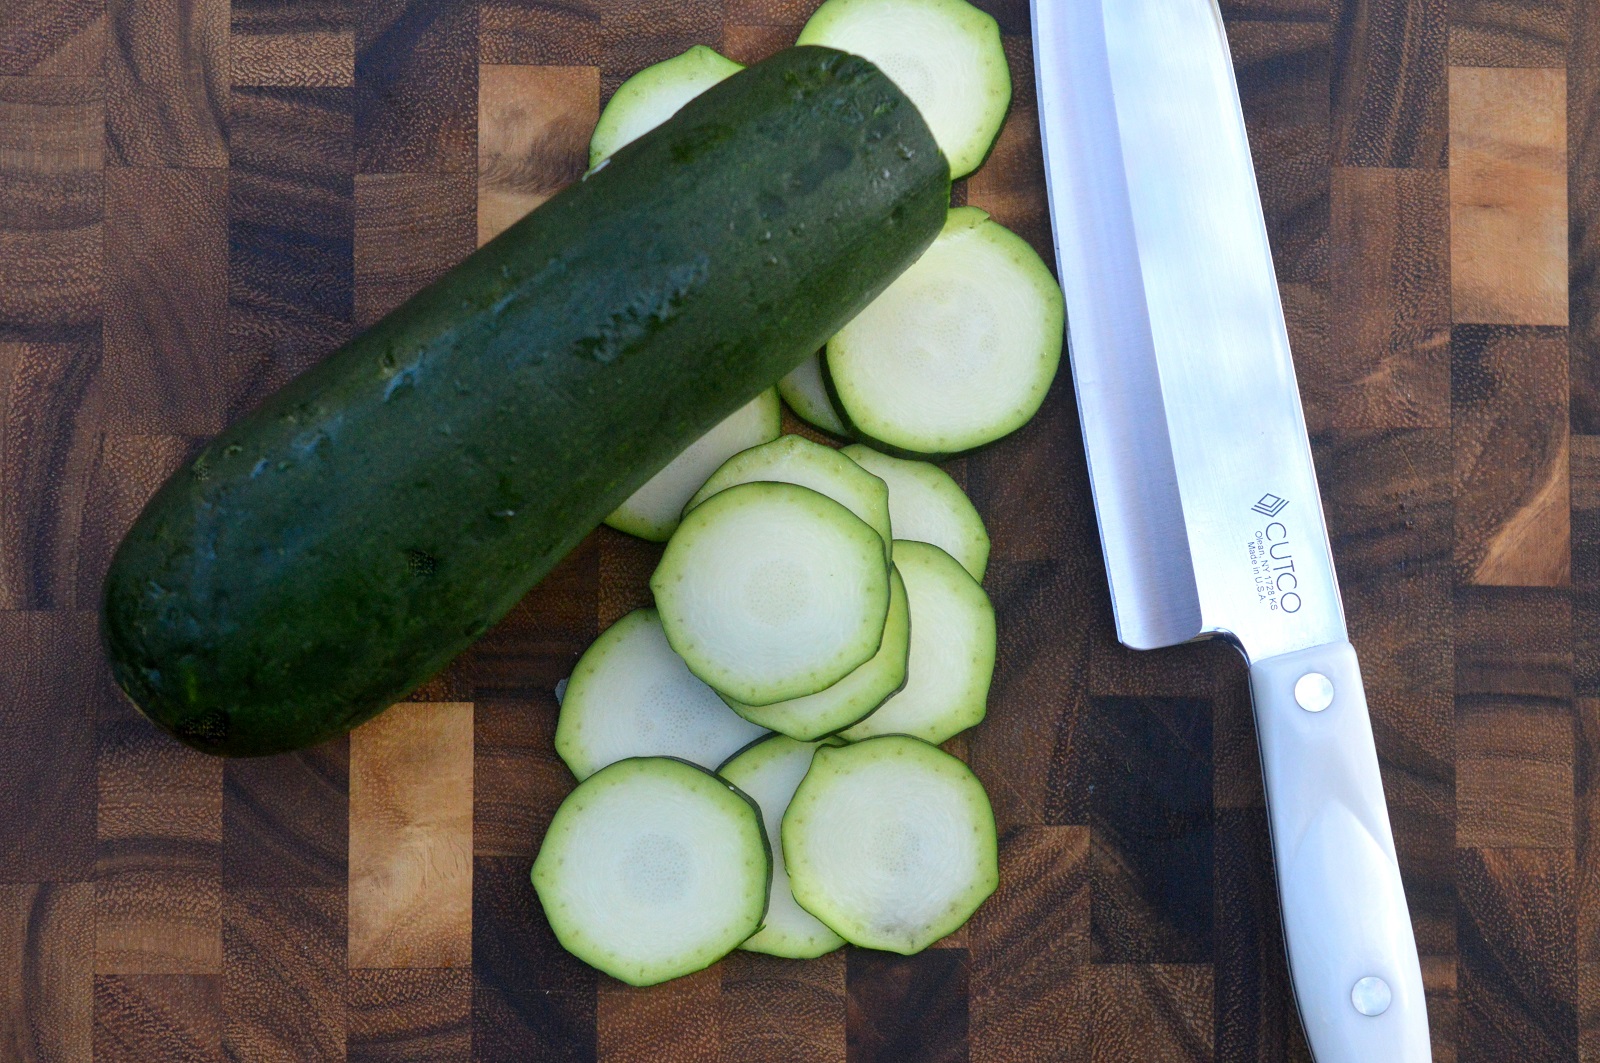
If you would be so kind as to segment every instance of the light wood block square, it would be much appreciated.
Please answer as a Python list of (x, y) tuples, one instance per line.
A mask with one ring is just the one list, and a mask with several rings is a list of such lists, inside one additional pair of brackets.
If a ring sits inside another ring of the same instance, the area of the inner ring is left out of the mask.
[(350, 968), (436, 968), (465, 966), (471, 963), (473, 748), (473, 705), (464, 703), (406, 703), (397, 705), (352, 733), (350, 763), (349, 959)]
[(1568, 321), (1568, 270), (1566, 73), (1563, 69), (1453, 68), (1449, 72), (1451, 241), (1453, 320), (1458, 323), (1566, 325)]

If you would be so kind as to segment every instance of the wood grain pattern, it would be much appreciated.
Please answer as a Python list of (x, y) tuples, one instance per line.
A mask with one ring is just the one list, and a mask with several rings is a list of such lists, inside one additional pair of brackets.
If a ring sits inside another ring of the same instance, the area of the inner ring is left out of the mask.
[(90, 1063), (93, 1050), (93, 885), (88, 883), (0, 886), (0, 1047), (6, 1059), (22, 1063)]
[(1131, 1059), (1169, 1060), (1173, 1063), (1203, 1063), (1213, 1057), (1214, 1043), (1212, 970), (1206, 965), (1147, 965), (1111, 964), (1087, 968), (1082, 976), (1087, 980), (1088, 1003), (1095, 1033), (1089, 1058), (1092, 1063), (1116, 1063)]
[(1491, 69), (1452, 67), (1450, 71), (1451, 157), (1451, 249), (1453, 320), (1459, 323), (1567, 325), (1567, 291), (1566, 117), (1565, 72), (1560, 69)]
[(347, 991), (347, 1058), (350, 1063), (469, 1063), (472, 1057), (472, 981), (470, 967), (447, 970), (351, 970)]
[(1542, 729), (1544, 734), (1571, 738), (1571, 658), (1565, 643), (1570, 614), (1559, 590), (1496, 588), (1462, 588), (1457, 595), (1457, 739), (1462, 742), (1462, 718), (1478, 717), (1467, 730), (1476, 746), (1501, 761), (1497, 777), (1485, 780), (1484, 797), (1508, 805), (1510, 810), (1481, 811), (1459, 801), (1474, 792), (1458, 752), (1458, 840), (1466, 844), (1474, 827), (1557, 845), (1552, 848), (1462, 849), (1458, 855), (1459, 1059), (1575, 1059), (1575, 927), (1572, 848), (1561, 846), (1563, 805), (1570, 816), (1572, 790), (1562, 793), (1549, 777), (1563, 768), (1529, 759), (1530, 746), (1542, 757), (1557, 755), (1530, 739)]
[(631, 611), (652, 604), (647, 583), (662, 554), (663, 547), (602, 527), (595, 534), (598, 555), (595, 593), (598, 630), (603, 630)]
[(1084, 768), (1090, 780), (1089, 818), (1091, 838), (1089, 873), (1093, 898), (1091, 927), (1092, 955), (1095, 964), (1203, 963), (1211, 954), (1213, 925), (1212, 850), (1211, 704), (1201, 699), (1095, 697), (1089, 707), (1096, 725), (1090, 730)]
[(1461, 992), (1461, 1063), (1498, 1060), (1557, 1060), (1577, 1058), (1577, 971), (1572, 946), (1574, 934), (1571, 883), (1571, 851), (1514, 849), (1486, 850), (1464, 849), (1459, 857)]
[(240, 32), (236, 29), (230, 36), (231, 83), (244, 86), (338, 87), (354, 85), (355, 38), (352, 30), (334, 30), (287, 34)]
[(1552, 710), (1568, 705), (1573, 691), (1572, 674), (1573, 658), (1567, 637), (1570, 630), (1570, 598), (1559, 590), (1542, 588), (1462, 587), (1456, 591), (1455, 687), (1459, 706), (1463, 701), (1498, 698), (1513, 699)]
[(0, 159), (6, 206), (0, 222), (0, 342), (85, 342), (99, 324), (102, 277), (102, 199), (106, 122), (105, 86), (100, 79), (84, 77), (10, 77), (0, 80)]
[(1600, 433), (1600, 13), (1592, 4), (1575, 4), (1570, 14), (1567, 72), (1567, 101), (1569, 308), (1572, 393), (1571, 423), (1575, 432)]
[(0, 344), (0, 395), (6, 421), (0, 443), (6, 461), (0, 468), (0, 544), (4, 544), (5, 561), (0, 566), (0, 605), (15, 610), (71, 609), (79, 596), (73, 584), (79, 540), (86, 514), (86, 493), (99, 445), (98, 435), (103, 421), (104, 397), (98, 376), (103, 363), (103, 349), (96, 335), (77, 342)]
[(1333, 0), (1335, 27), (1332, 80), (1333, 116), (1333, 161), (1336, 165), (1439, 169), (1446, 164), (1449, 123), (1446, 72), (1450, 7), (1444, 0)]
[(1272, 221), (1269, 236), (1280, 281), (1291, 283), (1321, 282), (1327, 279), (1330, 226), (1330, 193), (1332, 26), (1325, 20), (1299, 22), (1289, 25), (1237, 16), (1228, 19), (1227, 28), (1264, 210)]
[(673, 981), (637, 990), (608, 978), (598, 979), (595, 1017), (597, 1059), (605, 1063), (714, 1063), (721, 1051), (721, 969), (712, 968)]
[(224, 913), (223, 1046), (226, 1059), (318, 1063), (342, 1059), (346, 1053), (346, 916), (344, 891), (322, 888), (239, 888), (227, 892)]
[(1533, 708), (1471, 705), (1459, 714), (1456, 730), (1457, 845), (1488, 848), (1569, 848), (1572, 844), (1573, 784), (1573, 729), (1570, 715)]
[(972, 980), (969, 1010), (971, 1057), (974, 1063), (1039, 1061), (1082, 1058), (1090, 1039), (1079, 971), (1090, 959), (1090, 832), (1082, 826), (1020, 827), (1004, 832), (1000, 842), (1001, 885), (970, 923)]
[(91, 882), (94, 876), (96, 807), (95, 705), (78, 694), (93, 687), (98, 670), (92, 666), (94, 617), (85, 613), (0, 612), (0, 647), (4, 647), (6, 668), (0, 669), (0, 713), (7, 722), (8, 741), (0, 744), (0, 816), (6, 827), (0, 834), (0, 883)]
[(194, 441), (189, 438), (159, 435), (149, 436), (124, 436), (98, 434), (99, 451), (89, 473), (87, 491), (79, 529), (73, 599), (76, 608), (95, 609), (100, 586), (117, 544), (149, 497), (189, 453)]
[(272, 758), (229, 761), (224, 767), (223, 820), (223, 867), (225, 887), (302, 886), (344, 888), (348, 874), (348, 739), (340, 739), (309, 750)]
[(1568, 420), (1560, 414), (1567, 407), (1566, 330), (1457, 325), (1451, 336), (1451, 373), (1456, 474), (1456, 561), (1458, 582), (1514, 586), (1564, 586), (1570, 579), (1570, 489)]
[[(1063, 374), (1036, 421), (1012, 438), (952, 465), (994, 536), (988, 587), (1002, 624), (988, 721), (952, 745), (989, 787), (1002, 835), (1003, 885), (962, 933), (913, 959), (845, 950), (808, 964), (742, 954), (678, 984), (641, 993), (598, 975), (561, 950), (540, 910), (527, 869), (572, 778), (553, 752), (554, 689), (602, 627), (643, 603), (660, 548), (600, 529), (487, 636), (367, 734), (287, 757), (217, 764), (188, 754), (145, 725), (116, 693), (99, 659), (94, 612), (111, 550), (159, 481), (210, 435), (585, 170), (587, 138), (605, 97), (642, 66), (702, 42), (749, 63), (791, 43), (816, 0), (16, 0), (0, 4), (0, 718), (0, 1060), (70, 1060), (881, 1061), (1310, 1063), (1287, 981), (1246, 676), (1233, 651), (1216, 643), (1134, 654), (1115, 643), (1071, 382)], [(1600, 315), (1600, 5), (1583, 0), (1226, 0), (1222, 3), (1353, 638), (1361, 655), (1397, 847), (1413, 911), (1438, 1063), (1600, 1060)], [(1013, 78), (1013, 110), (987, 165), (954, 189), (1051, 256), (1025, 2), (980, 0), (1000, 24)], [(451, 838), (453, 900), (409, 924), (376, 871), (410, 863), (404, 838)], [(443, 703), (455, 726), (427, 747), (472, 789), (403, 769), (366, 742), (390, 722), (433, 718)], [(431, 952), (369, 946), (402, 924), (449, 947)]]
[(1577, 693), (1587, 695), (1600, 694), (1600, 437), (1576, 435), (1570, 438), (1571, 511), (1570, 516), (1572, 568), (1572, 634), (1574, 654), (1574, 685)]
[(934, 1063), (962, 1063), (969, 1059), (969, 963), (966, 949), (932, 949), (911, 957), (863, 950), (849, 950), (846, 955), (848, 1057), (851, 1063), (892, 1063), (912, 1059)]
[(1459, 1019), (1460, 1013), (1458, 964), (1454, 956), (1422, 956), (1421, 960), (1424, 994), (1428, 1006), (1433, 1057), (1439, 1063), (1454, 1063), (1458, 1059)]
[(594, 67), (535, 67), (486, 65), (479, 73), (478, 206), (478, 241), (481, 245), (583, 173), (588, 164), (587, 140), (599, 116), (599, 75)]
[(477, 65), (473, 53), (477, 35), (477, 4), (461, 0), (375, 0), (359, 5), (355, 36), (354, 98), (357, 171), (363, 173), (408, 172), (445, 173), (471, 172), (475, 150), (476, 126)]
[(1310, 1063), (1288, 984), (1287, 970), (1280, 960), (1284, 949), (1265, 808), (1223, 810), (1215, 825), (1217, 925), (1226, 931), (1218, 935), (1213, 967), (1215, 1059), (1220, 1063)]
[(34, 74), (80, 76), (99, 75), (103, 67), (106, 36), (104, 0), (19, 0), (0, 11), (0, 75)]
[(1312, 449), (1324, 487), (1330, 533), (1352, 640), (1360, 652), (1364, 679), (1369, 690), (1406, 691), (1451, 691), (1454, 678), (1454, 647), (1451, 633), (1454, 513), (1454, 487), (1450, 433), (1444, 429), (1333, 431), (1315, 436)]
[(774, 1059), (801, 1063), (846, 1063), (846, 959), (841, 949), (812, 962), (793, 961), (747, 952), (734, 953), (722, 966), (718, 1022), (719, 1034), (718, 1063), (765, 1063)]
[(179, 745), (154, 729), (127, 702), (111, 696), (97, 722), (98, 754), (97, 851), (95, 893), (95, 969), (97, 974), (216, 974), (222, 965), (222, 762)]
[(352, 733), (350, 766), (349, 964), (351, 968), (470, 968), (473, 846), (473, 707), (469, 704), (400, 704)]
[(1333, 169), (1331, 184), (1332, 247), (1327, 304), (1329, 347), (1325, 357), (1309, 359), (1301, 379), (1306, 398), (1308, 424), (1315, 428), (1447, 427), (1449, 423), (1450, 238), (1447, 176), (1439, 171), (1341, 167)]
[[(1426, 957), (1452, 958), (1456, 947), (1454, 865), (1458, 834), (1458, 806), (1462, 769), (1461, 743), (1453, 698), (1446, 692), (1400, 692), (1376, 689), (1369, 690), (1369, 705), (1392, 824), (1419, 952)], [(1477, 752), (1498, 750), (1492, 744)]]
[(1559, 67), (1564, 63), (1568, 44), (1568, 21), (1574, 0), (1455, 0), (1451, 7), (1449, 53), (1451, 65), (1473, 67)]
[(724, 26), (724, 43), (721, 51), (728, 57), (749, 66), (794, 43), (800, 28), (799, 24), (757, 25), (732, 23)]
[(469, 174), (358, 174), (355, 184), (355, 318), (357, 326), (369, 326), (469, 254), (475, 248), (475, 184)]
[(1578, 1058), (1585, 1063), (1596, 1058), (1600, 1058), (1600, 1014), (1600, 965), (1589, 963), (1579, 964), (1579, 1041)]
[(228, 381), (216, 356), (227, 344), (228, 179), (223, 169), (128, 168), (110, 169), (105, 186), (106, 294), (104, 341), (108, 354), (109, 422), (113, 429), (134, 433), (208, 436), (225, 427), (219, 413), (226, 408)]
[(556, 683), (570, 674), (579, 657), (599, 632), (595, 622), (600, 574), (600, 532), (583, 542), (455, 665), (474, 698), (507, 698), (551, 702)]
[(511, 1063), (532, 1058), (565, 1061), (595, 1060), (597, 1040), (597, 984), (601, 976), (560, 948), (541, 911), (529, 877), (530, 860), (524, 857), (476, 857), (473, 878), (473, 1059), (489, 1063)]
[(230, 419), (350, 336), (353, 309), (354, 163), (351, 90), (338, 88), (234, 88), (230, 118), (229, 229), (229, 319)]
[(99, 1063), (141, 1063), (153, 1059), (182, 1063), (219, 1063), (222, 1059), (221, 978), (217, 975), (128, 974), (95, 976), (93, 989), (94, 1011), (93, 1057)]
[(596, 0), (484, 0), (479, 7), (479, 56), (482, 63), (563, 67), (600, 66), (600, 3)]
[(234, 86), (342, 87), (354, 85), (356, 4), (349, 0), (232, 0), (229, 44), (230, 80)]
[(1577, 701), (1574, 734), (1574, 826), (1576, 890), (1576, 956), (1581, 963), (1600, 963), (1600, 838), (1595, 828), (1600, 812), (1600, 699), (1581, 698)]
[(1089, 662), (1089, 642), (1081, 611), (1062, 608), (1080, 574), (1067, 564), (1053, 561), (1013, 562), (992, 561), (985, 582), (997, 614), (998, 649), (989, 711), (982, 727), (964, 735), (970, 750), (970, 764), (986, 786), (999, 827), (1082, 821), (1083, 794), (1059, 768), (1080, 754), (1092, 715), (1089, 699), (1079, 692), (1059, 697), (1062, 676), (1086, 676)]
[(552, 690), (538, 701), (491, 699), (474, 704), (474, 764), (473, 845), (476, 856), (515, 858), (531, 862), (555, 808), (575, 784), (572, 775), (554, 751), (553, 742), (558, 709)]
[(229, 83), (228, 60), (229, 11), (227, 0), (105, 0), (111, 41), (106, 68), (107, 103), (106, 147), (116, 164), (132, 166), (223, 167), (230, 161), (225, 126)]
[(720, 49), (722, 42), (722, 26), (726, 17), (725, 0), (678, 0), (670, 5), (641, 5), (622, 3), (598, 3), (601, 15), (598, 31), (599, 60), (602, 100), (607, 99), (620, 83), (639, 69), (659, 59), (680, 53), (696, 43)]

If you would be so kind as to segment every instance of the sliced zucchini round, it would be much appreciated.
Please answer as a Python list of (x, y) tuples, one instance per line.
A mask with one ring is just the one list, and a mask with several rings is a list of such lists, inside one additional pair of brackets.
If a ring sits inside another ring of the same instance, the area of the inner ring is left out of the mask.
[(711, 473), (730, 457), (745, 449), (775, 440), (781, 434), (781, 406), (775, 389), (769, 389), (714, 427), (643, 485), (607, 518), (605, 523), (618, 530), (652, 541), (665, 542), (677, 527), (684, 505)]
[(709, 769), (763, 733), (763, 729), (735, 714), (711, 688), (694, 676), (668, 643), (655, 609), (640, 609), (626, 615), (605, 631), (581, 657), (563, 693), (554, 743), (557, 753), (580, 781), (610, 764), (630, 757), (672, 756)]
[(705, 46), (695, 45), (679, 55), (644, 68), (621, 84), (608, 102), (598, 121), (590, 141), (590, 165), (595, 166), (619, 149), (673, 116), (685, 104), (712, 86), (745, 67)]
[(974, 207), (953, 208), (940, 235), (925, 253), (826, 345), (827, 368), (845, 416), (859, 433), (897, 450), (919, 454), (953, 454), (993, 442), (1022, 426), (1039, 410), (1059, 367), (1064, 335), (1064, 305), (1061, 289), (1031, 246)]
[(886, 734), (910, 735), (938, 744), (982, 721), (984, 715), (995, 664), (996, 628), (994, 609), (982, 587), (946, 552), (927, 543), (895, 540), (894, 561), (905, 582), (910, 606), (911, 632), (908, 677), (904, 687), (863, 720), (839, 733), (851, 742)]
[[(809, 768), (817, 744), (795, 741), (780, 734), (758, 740), (721, 766), (718, 773), (759, 805), (768, 839), (778, 839), (783, 816), (794, 793)], [(796, 903), (790, 890), (780, 845), (773, 845), (770, 900), (763, 928), (738, 946), (746, 950), (795, 959), (816, 958), (844, 945), (844, 940)]]
[(991, 543), (981, 516), (956, 481), (934, 464), (884, 455), (861, 444), (851, 444), (841, 451), (889, 485), (890, 515), (896, 538), (924, 542), (940, 547), (957, 559), (975, 580), (982, 581), (987, 567)]
[(772, 442), (742, 451), (725, 461), (689, 500), (685, 512), (690, 511), (706, 499), (732, 486), (759, 481), (792, 483), (807, 487), (840, 503), (879, 533), (883, 540), (886, 559), (894, 537), (891, 526), (889, 492), (884, 481), (834, 448), (817, 443), (798, 435), (785, 435)]
[(766, 908), (771, 872), (770, 850), (758, 809), (744, 794), (708, 771), (668, 757), (626, 759), (603, 769), (579, 785), (556, 810), (532, 868), (532, 882), (552, 928), (563, 947), (588, 964), (634, 986), (650, 985), (706, 968), (759, 929)]
[(887, 74), (916, 105), (949, 162), (952, 178), (961, 178), (979, 167), (999, 132), (1011, 98), (1011, 79), (997, 23), (987, 14), (962, 0), (828, 0), (813, 14), (800, 33), (797, 43), (829, 46), (867, 58)]
[(904, 582), (897, 570), (891, 570), (891, 601), (880, 648), (871, 659), (828, 688), (811, 695), (766, 706), (749, 706), (723, 696), (729, 707), (751, 724), (778, 732), (800, 741), (811, 741), (833, 733), (864, 719), (904, 685), (908, 674), (910, 637), (909, 606)]
[(666, 636), (693, 673), (724, 694), (748, 705), (766, 705), (812, 694), (835, 683), (876, 654), (882, 640), (889, 603), (889, 571), (880, 534), (838, 502), (806, 487), (787, 483), (757, 482), (734, 486), (713, 496), (687, 513), (650, 581)]
[(823, 376), (824, 371), (822, 354), (820, 352), (806, 360), (779, 381), (777, 388), (780, 396), (800, 419), (826, 432), (841, 436), (848, 435), (848, 429), (834, 405)]
[(893, 734), (846, 747), (819, 747), (782, 820), (781, 840), (793, 896), (803, 908), (854, 945), (906, 954), (917, 953), (960, 927), (998, 885), (997, 838), (991, 805), (980, 782), (960, 760), (918, 739)]

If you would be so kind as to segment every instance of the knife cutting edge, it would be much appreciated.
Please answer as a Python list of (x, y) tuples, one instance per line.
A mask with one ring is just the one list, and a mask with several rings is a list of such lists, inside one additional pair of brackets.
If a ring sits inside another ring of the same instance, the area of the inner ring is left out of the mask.
[(1424, 993), (1411, 923), (1397, 863), (1359, 667), (1348, 637), (1226, 36), (1216, 0), (1032, 0), (1041, 127), (1058, 265), (1067, 300), (1070, 353), (1119, 639), (1134, 649), (1152, 649), (1222, 636), (1242, 651), (1249, 665), (1291, 980), (1307, 1039), (1317, 1063), (1422, 1063), (1431, 1057)]

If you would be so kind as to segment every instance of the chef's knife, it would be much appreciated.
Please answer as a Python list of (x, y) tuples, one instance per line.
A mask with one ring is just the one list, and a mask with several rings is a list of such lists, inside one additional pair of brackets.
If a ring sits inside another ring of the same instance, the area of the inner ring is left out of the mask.
[(1431, 1059), (1423, 985), (1392, 838), (1359, 668), (1347, 633), (1230, 55), (1216, 0), (1033, 0), (1038, 93), (1058, 265), (1068, 304), (1070, 352), (1119, 638), (1130, 647), (1149, 650), (1210, 636), (1229, 639), (1248, 659), (1292, 983), (1308, 1041), (1317, 1063), (1422, 1063)]

